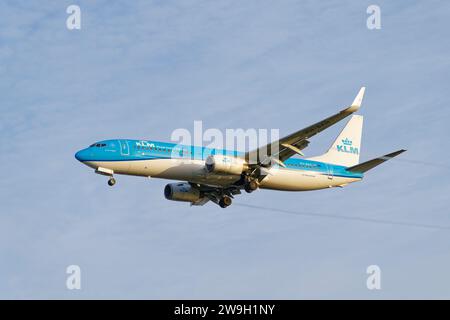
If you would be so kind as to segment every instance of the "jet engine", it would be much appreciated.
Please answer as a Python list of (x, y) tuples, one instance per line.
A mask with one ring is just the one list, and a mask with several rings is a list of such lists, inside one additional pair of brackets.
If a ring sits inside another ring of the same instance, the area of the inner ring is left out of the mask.
[(164, 189), (164, 194), (166, 199), (176, 201), (191, 202), (195, 202), (199, 201), (202, 197), (199, 190), (192, 187), (189, 183), (183, 182), (175, 183), (167, 184)]
[(241, 175), (243, 171), (244, 171), (248, 168), (245, 160), (240, 158), (221, 155), (211, 155), (207, 157), (205, 163), (205, 167), (208, 173), (215, 173), (235, 175)]

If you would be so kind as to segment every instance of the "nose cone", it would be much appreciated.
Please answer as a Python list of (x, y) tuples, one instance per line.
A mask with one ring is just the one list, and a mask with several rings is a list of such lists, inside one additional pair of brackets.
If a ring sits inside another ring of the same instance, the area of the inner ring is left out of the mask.
[(75, 154), (75, 158), (79, 161), (82, 162), (87, 160), (87, 151), (88, 150), (84, 149), (79, 151)]

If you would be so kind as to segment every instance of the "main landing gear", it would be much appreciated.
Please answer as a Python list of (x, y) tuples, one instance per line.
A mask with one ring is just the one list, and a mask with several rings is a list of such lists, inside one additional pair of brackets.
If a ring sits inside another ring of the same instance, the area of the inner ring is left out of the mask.
[(108, 181), (108, 185), (110, 186), (114, 186), (116, 184), (116, 180), (112, 177), (110, 177), (110, 179)]
[(223, 196), (219, 201), (219, 205), (221, 208), (225, 208), (231, 205), (232, 204), (232, 200), (231, 197), (227, 196)]
[(258, 189), (258, 182), (255, 180), (250, 180), (246, 182), (244, 186), (244, 190), (248, 193), (250, 193)]

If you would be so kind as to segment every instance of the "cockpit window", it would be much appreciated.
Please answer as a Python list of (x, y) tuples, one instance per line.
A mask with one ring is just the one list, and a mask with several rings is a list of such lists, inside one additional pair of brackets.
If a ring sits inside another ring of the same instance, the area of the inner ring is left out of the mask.
[(93, 144), (89, 146), (90, 148), (95, 147), (99, 148), (100, 147), (104, 147), (107, 145), (104, 143), (100, 143), (102, 144), (98, 143), (94, 144), (96, 143)]

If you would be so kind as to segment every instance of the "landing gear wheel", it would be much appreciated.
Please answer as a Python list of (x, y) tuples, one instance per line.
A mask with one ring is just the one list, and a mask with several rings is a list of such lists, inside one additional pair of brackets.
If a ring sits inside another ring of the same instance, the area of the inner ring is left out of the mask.
[(221, 198), (219, 202), (219, 206), (222, 208), (225, 208), (232, 204), (232, 199), (229, 197), (227, 196), (225, 196)]
[(115, 179), (111, 177), (108, 181), (108, 185), (110, 186), (114, 186), (116, 182), (116, 180)]
[(244, 188), (247, 193), (250, 193), (254, 191), (258, 188), (258, 184), (255, 180), (251, 180), (245, 184)]

